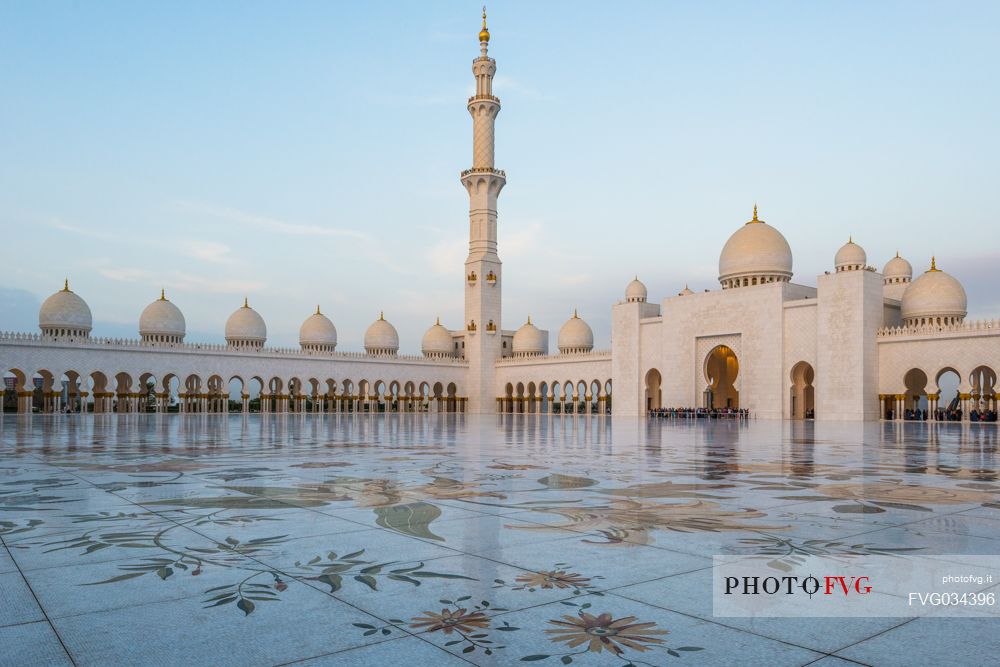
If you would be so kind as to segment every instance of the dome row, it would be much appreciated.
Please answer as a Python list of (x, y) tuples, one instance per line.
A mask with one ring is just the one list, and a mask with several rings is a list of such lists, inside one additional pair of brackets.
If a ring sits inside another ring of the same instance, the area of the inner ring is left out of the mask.
[[(63, 289), (46, 299), (39, 310), (39, 327), (44, 335), (57, 337), (86, 338), (92, 329), (92, 314), (85, 301), (69, 289), (68, 280)], [(166, 298), (162, 290), (160, 298), (148, 305), (140, 314), (139, 333), (144, 342), (180, 345), (186, 334), (186, 321), (180, 309)], [(267, 328), (263, 317), (244, 299), (244, 304), (230, 315), (225, 326), (225, 338), (229, 346), (238, 349), (262, 349), (267, 339)], [(337, 344), (337, 330), (331, 320), (322, 314), (319, 306), (300, 326), (299, 341), (303, 350), (318, 352), (334, 352)], [(364, 337), (365, 351), (373, 355), (390, 356), (398, 354), (399, 338), (396, 328), (380, 314), (379, 318), (367, 330)], [(589, 352), (593, 347), (593, 331), (575, 312), (559, 331), (558, 346), (561, 353)], [(451, 332), (438, 321), (423, 336), (421, 348), (424, 355), (433, 358), (454, 357), (454, 340)], [(516, 332), (513, 339), (513, 354), (520, 356), (545, 354), (547, 346), (545, 335), (529, 320)]]

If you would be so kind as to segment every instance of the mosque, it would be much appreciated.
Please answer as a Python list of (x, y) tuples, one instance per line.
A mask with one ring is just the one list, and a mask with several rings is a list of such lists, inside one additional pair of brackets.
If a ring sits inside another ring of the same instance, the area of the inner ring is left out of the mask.
[[(494, 166), (494, 130), (501, 103), (491, 90), (497, 62), (487, 54), (490, 37), (484, 12), (479, 55), (472, 64), (476, 88), (467, 105), (473, 120), (473, 165), (459, 176), (469, 196), (469, 252), (462, 274), (465, 320), (456, 330), (436, 322), (423, 336), (420, 356), (400, 355), (398, 331), (382, 315), (365, 331), (363, 352), (337, 351), (337, 327), (319, 308), (302, 322), (298, 349), (268, 347), (266, 322), (247, 300), (226, 320), (224, 345), (186, 343), (184, 313), (162, 293), (139, 314), (138, 339), (91, 338), (92, 316), (87, 303), (66, 284), (40, 306), (39, 333), (0, 333), (0, 369), (6, 381), (5, 408), (19, 412), (255, 412), (276, 413), (411, 412), (532, 413), (638, 416), (663, 407), (741, 408), (760, 418), (846, 420), (901, 419), (907, 410), (961, 409), (963, 420), (974, 410), (996, 410), (1000, 361), (1000, 320), (967, 322), (967, 295), (959, 282), (932, 261), (915, 279), (911, 263), (897, 254), (879, 271), (869, 264), (864, 248), (850, 240), (836, 252), (831, 270), (817, 277), (815, 287), (793, 283), (793, 256), (785, 237), (756, 212), (730, 236), (719, 256), (719, 289), (697, 293), (687, 289), (653, 303), (639, 278), (627, 283), (622, 300), (612, 306), (611, 349), (595, 350), (592, 329), (575, 311), (558, 332), (555, 353), (550, 352), (549, 335), (529, 320), (514, 331), (502, 328), (502, 266), (498, 253), (497, 200), (506, 183), (506, 173)], [(945, 375), (952, 376), (958, 392), (945, 397), (940, 389)]]

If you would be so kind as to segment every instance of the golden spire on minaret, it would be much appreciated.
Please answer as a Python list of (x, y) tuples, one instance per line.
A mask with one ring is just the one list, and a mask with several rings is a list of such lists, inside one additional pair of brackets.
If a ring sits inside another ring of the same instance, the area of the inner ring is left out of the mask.
[(488, 43), (490, 39), (490, 34), (487, 28), (487, 24), (486, 20), (487, 16), (486, 11), (486, 7), (484, 4), (482, 15), (482, 29), (479, 34), (479, 38), (481, 43)]

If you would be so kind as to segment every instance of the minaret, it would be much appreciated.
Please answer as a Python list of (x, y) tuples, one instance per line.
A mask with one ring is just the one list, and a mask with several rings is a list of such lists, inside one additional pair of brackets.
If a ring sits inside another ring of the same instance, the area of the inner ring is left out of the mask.
[(497, 253), (497, 197), (506, 183), (504, 171), (494, 168), (494, 123), (500, 109), (499, 99), (492, 94), (492, 80), (496, 70), (496, 62), (486, 54), (490, 37), (486, 24), (486, 12), (484, 6), (482, 30), (479, 34), (481, 55), (473, 61), (472, 69), (476, 80), (476, 93), (468, 100), (468, 109), (473, 119), (473, 163), (471, 168), (462, 172), (461, 179), (470, 196), (470, 231), (469, 254), (465, 264), (465, 355), (469, 364), (468, 387), (468, 411), (474, 413), (492, 413), (496, 411), (495, 362), (501, 355), (501, 263)]

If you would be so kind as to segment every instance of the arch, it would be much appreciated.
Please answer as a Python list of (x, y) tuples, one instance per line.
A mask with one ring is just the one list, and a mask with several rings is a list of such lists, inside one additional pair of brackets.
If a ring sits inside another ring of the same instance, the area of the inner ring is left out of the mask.
[(249, 412), (249, 393), (247, 387), (247, 383), (239, 376), (232, 376), (226, 385), (226, 405), (228, 411), (245, 411)]
[(160, 400), (161, 394), (158, 390), (159, 383), (157, 377), (151, 372), (145, 372), (139, 375), (138, 385), (141, 405), (139, 411), (142, 412), (155, 412), (163, 405)]
[(645, 398), (644, 403), (646, 412), (662, 408), (662, 392), (661, 387), (662, 381), (662, 377), (658, 369), (652, 368), (645, 374)]
[(928, 378), (926, 372), (919, 368), (911, 368), (904, 376), (905, 395), (904, 404), (904, 418), (910, 419), (921, 415), (922, 411), (927, 410), (928, 406), (928, 402), (926, 389), (928, 382)]
[(551, 412), (561, 414), (564, 412), (564, 402), (563, 389), (562, 385), (557, 379), (549, 383), (549, 391), (552, 403)]
[(123, 371), (115, 374), (114, 405), (115, 412), (134, 412), (135, 410), (137, 401), (135, 399), (139, 394), (133, 390), (133, 377), (128, 373)]
[(971, 409), (977, 411), (974, 417), (978, 422), (981, 412), (996, 411), (997, 373), (993, 368), (984, 364), (974, 368), (969, 378), (972, 402)]
[(16, 368), (11, 368), (4, 372), (3, 412), (21, 412), (24, 406), (24, 402), (21, 396), (21, 392), (25, 391), (26, 376), (24, 372)]
[(814, 388), (815, 372), (811, 364), (805, 361), (800, 361), (793, 366), (790, 373), (791, 382), (789, 415), (793, 419), (811, 419), (815, 417), (815, 392)]
[(935, 374), (935, 383), (938, 389), (938, 397), (937, 406), (940, 419), (956, 420), (961, 418), (961, 407), (960, 392), (962, 388), (962, 375), (955, 367), (944, 367)]
[(353, 381), (349, 379), (344, 379), (342, 382), (342, 389), (340, 405), (342, 411), (347, 412), (355, 412), (357, 409), (357, 395)]
[(704, 376), (707, 383), (704, 399), (704, 406), (710, 408), (739, 408), (739, 394), (736, 383), (739, 372), (739, 363), (734, 351), (728, 345), (717, 345), (707, 355), (704, 362)]
[(76, 370), (66, 370), (62, 375), (60, 379), (60, 398), (61, 402), (60, 409), (65, 412), (74, 413), (82, 411), (83, 407), (81, 393), (83, 389), (81, 376)]

